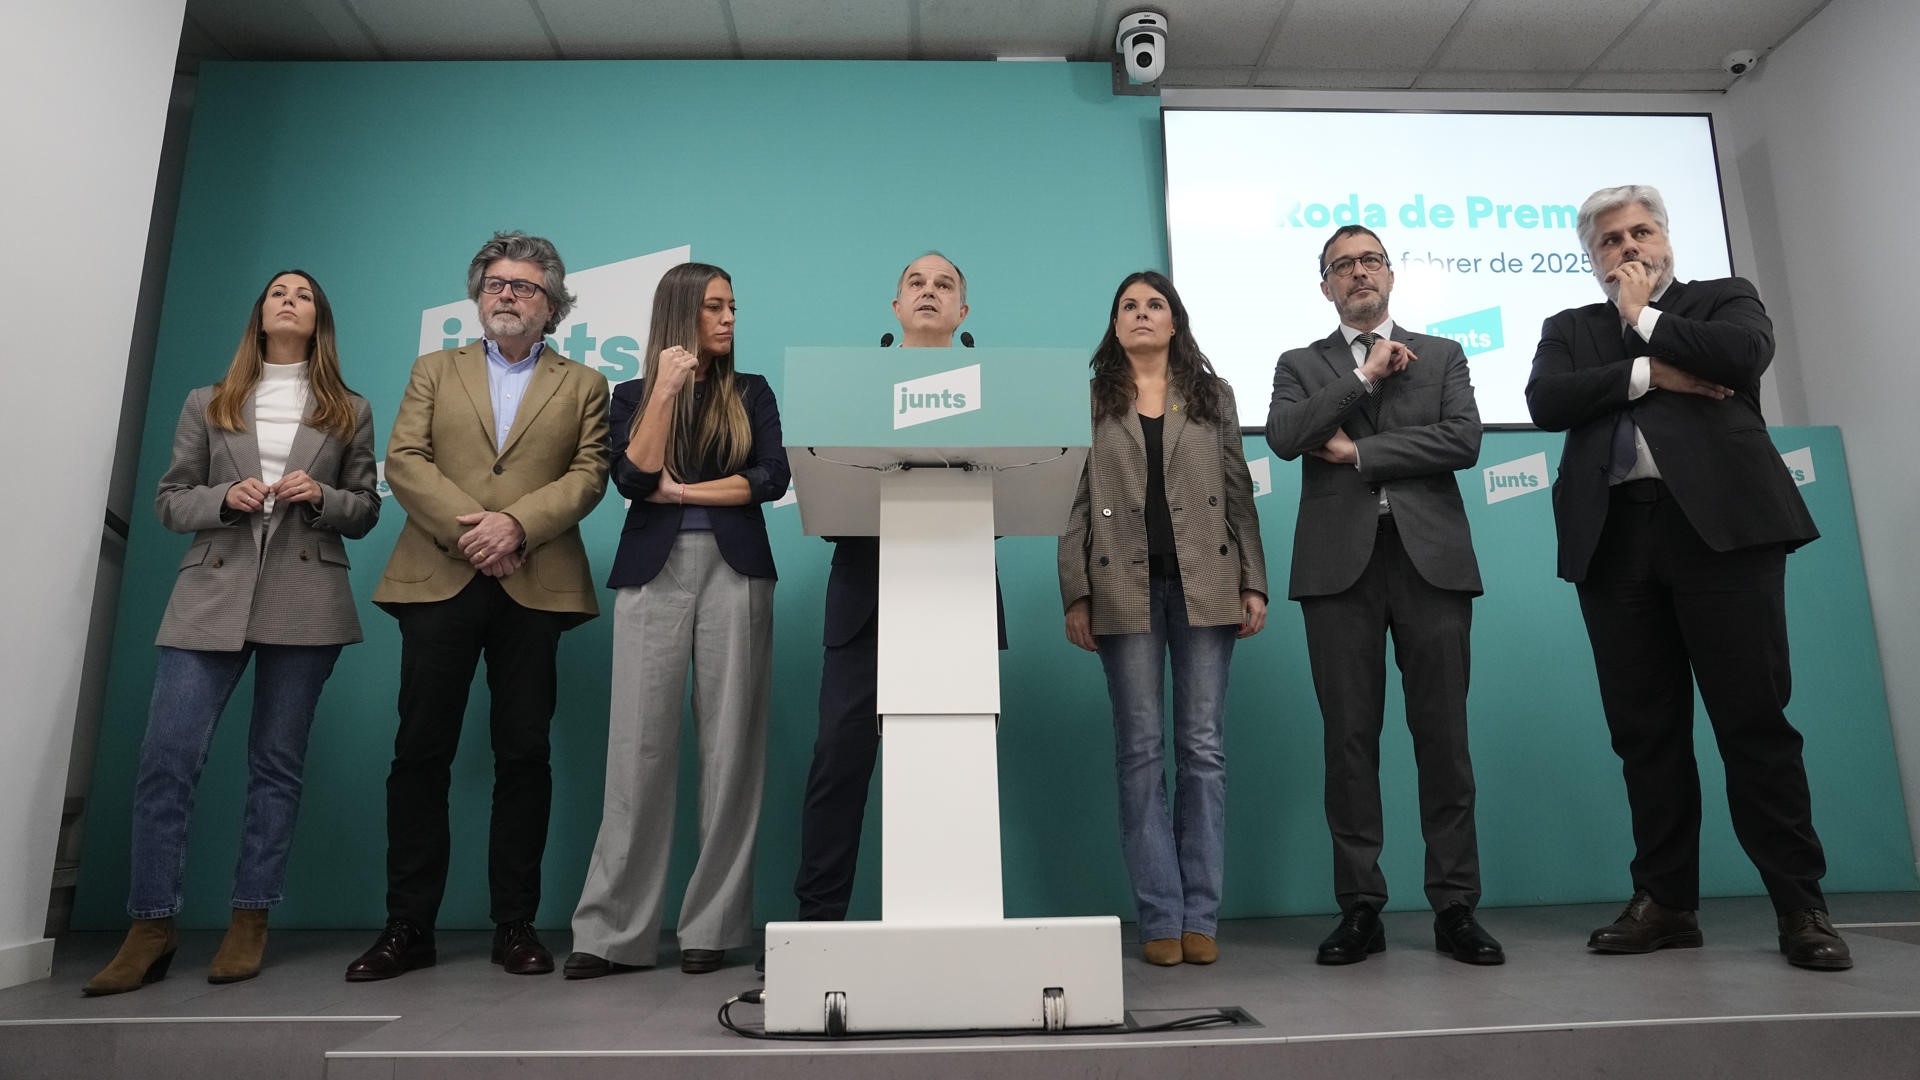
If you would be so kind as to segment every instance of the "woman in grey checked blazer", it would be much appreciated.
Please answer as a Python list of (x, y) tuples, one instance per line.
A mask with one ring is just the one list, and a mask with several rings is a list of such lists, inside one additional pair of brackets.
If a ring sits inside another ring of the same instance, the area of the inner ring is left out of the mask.
[(129, 914), (135, 920), (117, 956), (83, 990), (90, 996), (126, 992), (164, 977), (173, 958), (192, 800), (218, 718), (250, 658), (255, 662), (255, 690), (248, 746), (249, 783), (227, 935), (211, 963), (209, 982), (235, 982), (258, 974), (266, 938), (266, 911), (280, 901), (300, 794), (305, 753), (317, 699), (343, 645), (361, 640), (342, 539), (366, 535), (379, 511), (370, 406), (341, 380), (331, 307), (312, 276), (293, 269), (272, 276), (256, 303), (225, 378), (189, 393), (176, 429), (170, 465), (160, 481), (155, 510), (167, 529), (195, 534), (180, 566), (156, 642), (161, 649), (134, 791)]
[[(1113, 710), (1123, 850), (1136, 900), (1143, 958), (1157, 965), (1213, 963), (1224, 860), (1225, 769), (1222, 742), (1228, 674), (1233, 644), (1264, 627), (1267, 588), (1261, 543), (1232, 391), (1194, 343), (1186, 311), (1170, 280), (1155, 271), (1128, 275), (1116, 292), (1107, 330), (1092, 359), (1093, 444), (1059, 549), (1058, 563), (1067, 636), (1073, 644), (1101, 655)], [(1163, 770), (1163, 675), (1170, 654), (1174, 689), (1175, 794), (1170, 815)]]

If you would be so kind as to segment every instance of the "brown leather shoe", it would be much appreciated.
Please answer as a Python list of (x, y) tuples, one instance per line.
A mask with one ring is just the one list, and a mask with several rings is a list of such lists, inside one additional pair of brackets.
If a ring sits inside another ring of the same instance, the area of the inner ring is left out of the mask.
[(1195, 932), (1183, 932), (1180, 941), (1182, 956), (1185, 963), (1200, 965), (1212, 964), (1218, 959), (1218, 949), (1215, 937)]
[(552, 955), (540, 941), (530, 920), (517, 920), (496, 925), (491, 954), (492, 962), (503, 966), (507, 973), (519, 975), (547, 974), (555, 970)]
[(389, 920), (375, 944), (350, 964), (346, 971), (346, 980), (353, 982), (386, 980), (416, 969), (435, 965), (437, 958), (432, 932), (403, 919)]
[(103, 996), (133, 991), (165, 977), (177, 947), (178, 937), (172, 917), (134, 920), (117, 954), (109, 964), (82, 988), (85, 996)]
[(267, 936), (267, 909), (234, 908), (232, 912), (229, 928), (211, 963), (207, 980), (213, 984), (224, 984), (252, 979), (260, 973)]
[(1808, 909), (1779, 916), (1778, 921), (1780, 950), (1793, 966), (1814, 970), (1849, 970), (1853, 965), (1849, 947), (1831, 923), (1828, 913), (1819, 909)]
[(1613, 923), (1592, 932), (1587, 946), (1594, 951), (1619, 954), (1642, 954), (1665, 948), (1698, 948), (1704, 943), (1694, 911), (1668, 908), (1655, 901), (1646, 890), (1637, 890), (1620, 915)]
[(1142, 957), (1147, 963), (1157, 966), (1175, 966), (1183, 962), (1183, 952), (1180, 940), (1171, 938), (1149, 940), (1142, 944)]

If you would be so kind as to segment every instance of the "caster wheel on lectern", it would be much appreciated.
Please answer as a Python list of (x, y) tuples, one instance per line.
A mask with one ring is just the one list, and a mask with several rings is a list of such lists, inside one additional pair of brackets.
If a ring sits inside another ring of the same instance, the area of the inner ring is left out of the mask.
[(825, 1031), (828, 1035), (837, 1036), (845, 1035), (847, 1031), (847, 1010), (846, 993), (838, 991), (825, 994)]

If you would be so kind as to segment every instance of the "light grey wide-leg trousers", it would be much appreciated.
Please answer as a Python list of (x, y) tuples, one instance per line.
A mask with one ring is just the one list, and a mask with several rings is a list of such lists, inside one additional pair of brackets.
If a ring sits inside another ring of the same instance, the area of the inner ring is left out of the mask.
[(603, 816), (581, 897), (573, 917), (573, 948), (622, 964), (651, 967), (656, 961), (664, 890), (673, 838), (682, 708), (689, 667), (694, 675), (692, 703), (700, 754), (699, 855), (682, 902), (677, 934), (682, 948), (719, 950), (747, 945), (752, 933), (752, 874), (756, 834), (763, 795), (771, 667), (773, 579), (744, 577), (726, 564), (710, 531), (682, 532), (661, 571), (644, 586), (618, 589), (615, 603), (610, 726)]

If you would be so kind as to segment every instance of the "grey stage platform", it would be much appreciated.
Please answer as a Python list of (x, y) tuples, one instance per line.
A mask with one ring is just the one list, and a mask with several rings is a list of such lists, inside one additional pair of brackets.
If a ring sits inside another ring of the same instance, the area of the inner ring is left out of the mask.
[[(0, 1078), (475, 1078), (514, 1077), (861, 1078), (1062, 1077), (1142, 1078), (1316, 1076), (1417, 1077), (1721, 1077), (1920, 1078), (1920, 893), (1834, 896), (1858, 963), (1850, 973), (1791, 970), (1776, 951), (1770, 909), (1758, 898), (1707, 901), (1701, 914), (1707, 947), (1631, 958), (1588, 954), (1585, 933), (1615, 915), (1617, 904), (1487, 910), (1483, 920), (1508, 946), (1505, 967), (1474, 969), (1436, 954), (1425, 914), (1389, 913), (1389, 950), (1351, 968), (1317, 968), (1311, 954), (1330, 917), (1243, 920), (1224, 926), (1220, 964), (1156, 970), (1128, 955), (1126, 1005), (1145, 1024), (1196, 1008), (1238, 1005), (1259, 1025), (1177, 1035), (1140, 1034), (819, 1044), (747, 1041), (718, 1027), (713, 1014), (729, 993), (756, 985), (749, 951), (717, 974), (687, 977), (671, 966), (583, 982), (505, 975), (488, 963), (485, 933), (442, 934), (439, 966), (384, 983), (349, 985), (340, 977), (347, 961), (372, 938), (369, 932), (283, 932), (273, 937), (267, 971), (251, 982), (216, 988), (203, 980), (218, 934), (188, 934), (170, 978), (131, 995), (85, 1000), (78, 988), (117, 948), (118, 934), (76, 934), (60, 943), (52, 980), (0, 992)], [(568, 942), (562, 929), (544, 936), (562, 955)], [(737, 1008), (736, 1017), (758, 1021), (757, 1008)]]

